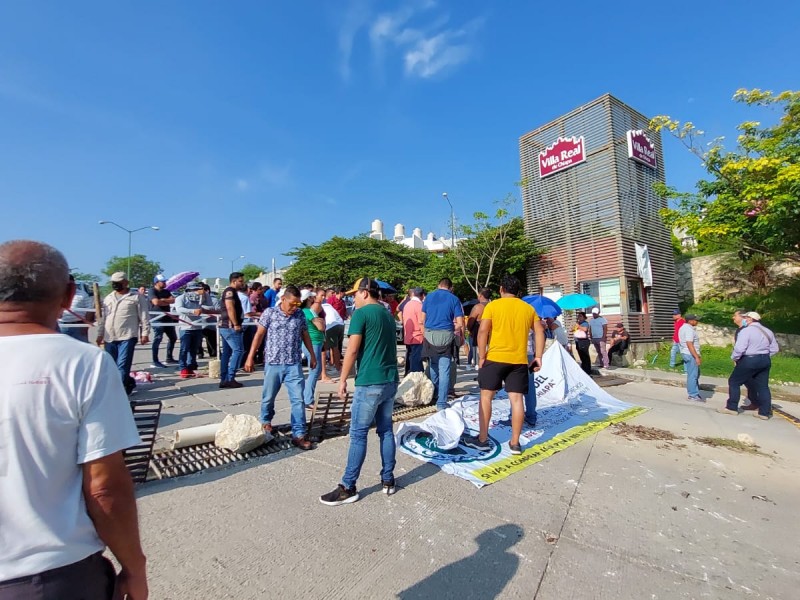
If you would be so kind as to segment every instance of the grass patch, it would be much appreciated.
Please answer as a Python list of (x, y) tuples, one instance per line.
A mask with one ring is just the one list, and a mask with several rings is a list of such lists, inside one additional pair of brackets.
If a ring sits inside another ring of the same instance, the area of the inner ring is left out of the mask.
[(661, 440), (670, 441), (684, 438), (676, 435), (669, 431), (652, 427), (648, 427), (640, 425), (634, 425), (623, 422), (612, 424), (612, 433), (629, 439), (634, 438), (645, 440)]
[[(701, 375), (720, 377), (728, 377), (733, 370), (734, 364), (730, 358), (733, 346), (722, 347), (703, 346), (701, 341), (701, 350), (702, 356)], [(778, 353), (772, 360), (772, 367), (770, 373), (770, 380), (774, 382), (785, 382), (800, 383), (800, 357), (792, 354), (784, 353)], [(672, 342), (660, 344), (658, 351), (647, 355), (648, 367), (668, 371), (681, 372), (681, 368), (673, 370), (669, 368), (669, 358)]]
[(726, 438), (712, 437), (697, 437), (692, 439), (697, 442), (708, 446), (725, 448), (734, 451), (765, 456), (769, 456), (759, 451), (759, 445), (745, 443), (740, 441)]
[(714, 299), (695, 303), (684, 312), (699, 314), (702, 318), (702, 322), (713, 325), (728, 327), (734, 327), (731, 319), (733, 312), (738, 309), (755, 310), (761, 314), (764, 325), (777, 333), (800, 334), (800, 303), (796, 302), (800, 294), (800, 280), (795, 280), (788, 284), (774, 288), (766, 294), (741, 294), (731, 299)]

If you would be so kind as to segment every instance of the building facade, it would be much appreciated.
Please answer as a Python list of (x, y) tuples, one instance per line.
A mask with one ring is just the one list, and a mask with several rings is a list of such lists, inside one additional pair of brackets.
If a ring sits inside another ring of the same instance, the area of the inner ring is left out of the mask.
[(381, 240), (390, 240), (413, 249), (424, 249), (438, 255), (444, 254), (452, 250), (454, 246), (458, 245), (460, 238), (442, 238), (435, 236), (433, 232), (429, 232), (425, 238), (420, 228), (414, 228), (412, 232), (411, 236), (406, 236), (405, 225), (397, 223), (394, 227), (394, 234), (390, 239), (384, 232), (384, 224), (380, 219), (374, 219), (371, 225), (371, 231), (369, 235), (371, 238)]
[(677, 306), (676, 281), (670, 233), (658, 213), (667, 203), (653, 192), (653, 182), (665, 180), (660, 134), (648, 129), (649, 119), (609, 94), (607, 94), (520, 137), (520, 155), (523, 184), (523, 213), (526, 232), (546, 253), (530, 263), (528, 271), (529, 291), (553, 298), (576, 292), (587, 293), (599, 301), (603, 313), (611, 323), (622, 321), (635, 341), (655, 341), (672, 336), (672, 312)]

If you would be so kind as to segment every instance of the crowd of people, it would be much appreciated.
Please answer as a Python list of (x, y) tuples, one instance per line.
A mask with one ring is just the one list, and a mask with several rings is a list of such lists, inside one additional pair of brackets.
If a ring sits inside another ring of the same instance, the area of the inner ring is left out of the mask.
[[(136, 387), (129, 374), (134, 348), (153, 337), (153, 363), (158, 369), (161, 340), (167, 336), (166, 363), (177, 364), (182, 378), (194, 376), (204, 332), (213, 326), (220, 334), (221, 389), (241, 387), (235, 373), (265, 365), (260, 417), (265, 432), (272, 432), (276, 395), (286, 386), (291, 407), (291, 444), (304, 451), (314, 447), (307, 434), (305, 410), (313, 404), (316, 381), (333, 381), (325, 366), (338, 373), (338, 395), (347, 397), (349, 375), (354, 371), (350, 439), (343, 476), (334, 490), (319, 497), (322, 503), (335, 506), (359, 500), (357, 485), (366, 454), (368, 432), (374, 423), (380, 443), (381, 487), (385, 494), (394, 494), (396, 453), (391, 417), (399, 379), (396, 330), (400, 319), (406, 351), (405, 372), (429, 370), (437, 409), (447, 410), (460, 349), (469, 338), (468, 366), (478, 369), (479, 432), (464, 437), (463, 445), (483, 452), (492, 448), (488, 434), (494, 394), (505, 388), (511, 404), (510, 454), (521, 454), (521, 430), (536, 425), (535, 374), (540, 370), (547, 336), (568, 349), (568, 336), (559, 321), (540, 318), (533, 307), (520, 299), (521, 285), (513, 276), (502, 277), (497, 300), (484, 289), (467, 315), (446, 277), (429, 293), (413, 287), (401, 303), (383, 295), (375, 278), (362, 277), (350, 289), (286, 286), (277, 278), (270, 289), (245, 285), (243, 274), (234, 272), (218, 303), (204, 284), (191, 281), (177, 298), (165, 290), (165, 278), (157, 275), (150, 290), (132, 290), (124, 272), (111, 275), (111, 290), (98, 309), (77, 291), (63, 254), (45, 244), (29, 241), (0, 243), (0, 345), (5, 359), (0, 367), (0, 405), (5, 423), (0, 482), (0, 520), (3, 526), (0, 554), (0, 600), (34, 597), (55, 598), (109, 598), (113, 589), (133, 600), (147, 599), (146, 560), (140, 543), (135, 496), (122, 451), (140, 442), (127, 397)], [(740, 415), (740, 385), (746, 386), (753, 416), (768, 420), (772, 409), (768, 381), (771, 358), (779, 350), (775, 337), (755, 312), (739, 311), (732, 317), (737, 326), (728, 401), (719, 413)], [(596, 309), (589, 320), (580, 313), (572, 336), (585, 371), (590, 344), (604, 365), (631, 340), (618, 324), (607, 346), (608, 324)], [(673, 364), (682, 357), (690, 400), (700, 400), (698, 383), (702, 358), (696, 315), (676, 313)], [(85, 322), (96, 318), (98, 347), (88, 343), (87, 328), (65, 327), (66, 335), (59, 334), (59, 326)], [(107, 547), (120, 564), (120, 574), (103, 554)], [(342, 354), (345, 322), (350, 318), (346, 353)], [(251, 335), (246, 334), (246, 318), (256, 319)], [(351, 316), (343, 298), (352, 297), (354, 310)], [(302, 353), (308, 362), (308, 373), (302, 371)]]

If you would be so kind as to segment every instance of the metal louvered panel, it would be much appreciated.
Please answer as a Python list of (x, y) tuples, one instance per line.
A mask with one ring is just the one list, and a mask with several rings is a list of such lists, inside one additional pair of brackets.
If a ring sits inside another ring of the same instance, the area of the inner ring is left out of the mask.
[[(546, 255), (531, 262), (528, 269), (529, 292), (540, 293), (544, 287), (561, 286), (565, 294), (579, 291), (581, 282), (610, 278), (620, 278), (620, 315), (609, 315), (611, 321), (622, 320), (636, 341), (655, 340), (672, 335), (671, 311), (677, 304), (674, 266), (669, 233), (657, 212), (665, 205), (652, 189), (653, 182), (665, 180), (660, 134), (648, 131), (648, 119), (608, 93), (521, 137), (520, 143), (523, 207), (526, 234), (547, 251)], [(585, 137), (586, 161), (544, 178), (540, 178), (538, 154), (561, 137)], [(648, 245), (654, 282), (644, 295), (642, 311), (633, 312), (627, 299), (629, 284), (636, 287), (639, 277), (634, 246), (636, 242)], [(657, 170), (627, 158), (627, 130), (644, 129), (656, 148)]]

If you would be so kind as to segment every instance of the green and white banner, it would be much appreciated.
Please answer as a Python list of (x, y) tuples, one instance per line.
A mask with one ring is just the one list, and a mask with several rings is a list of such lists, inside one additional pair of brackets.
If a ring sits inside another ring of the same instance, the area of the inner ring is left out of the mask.
[(559, 344), (553, 344), (544, 356), (542, 369), (530, 380), (536, 387), (538, 420), (535, 428), (524, 426), (520, 441), (523, 452), (519, 455), (511, 455), (508, 446), (511, 433), (510, 404), (506, 394), (501, 390), (494, 399), (489, 432), (491, 450), (482, 452), (455, 443), (462, 429), (471, 435), (478, 432), (478, 396), (466, 396), (450, 408), (419, 423), (402, 423), (396, 434), (397, 446), (404, 452), (424, 461), (438, 465), (444, 471), (470, 481), (479, 487), (498, 481), (517, 471), (532, 465), (594, 434), (613, 423), (631, 418), (647, 410), (618, 400), (597, 385)]

